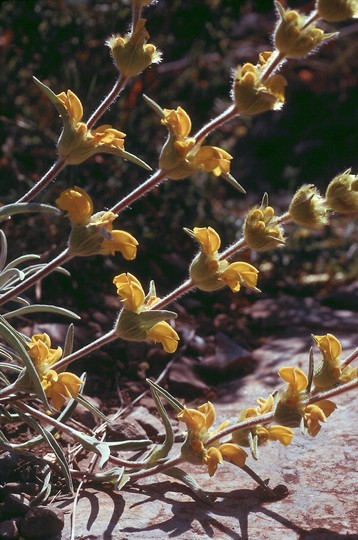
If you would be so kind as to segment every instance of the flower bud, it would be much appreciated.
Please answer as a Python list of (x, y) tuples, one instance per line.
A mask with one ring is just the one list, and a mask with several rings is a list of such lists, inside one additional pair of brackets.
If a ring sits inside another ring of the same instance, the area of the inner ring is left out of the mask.
[(233, 99), (235, 100), (236, 106), (239, 114), (252, 116), (271, 110), (275, 110), (280, 109), (285, 100), (284, 93), (284, 89), (287, 83), (283, 76), (277, 74), (271, 75), (263, 83), (261, 79), (266, 65), (270, 60), (272, 53), (270, 52), (260, 53), (259, 62), (255, 67), (251, 62), (238, 67), (234, 75)]
[(356, 18), (358, 15), (358, 4), (357, 0), (316, 0), (316, 8), (318, 13), (320, 17), (326, 21), (331, 22), (336, 22), (352, 18)]
[(189, 269), (190, 277), (195, 287), (208, 292), (217, 290), (222, 288), (225, 286), (225, 282), (219, 280), (219, 276), (218, 271), (220, 267), (220, 262), (215, 258), (209, 256), (202, 251), (193, 259)]
[(306, 24), (308, 18), (293, 10), (285, 10), (279, 1), (275, 1), (275, 5), (278, 11), (280, 19), (276, 27), (274, 34), (274, 42), (277, 49), (282, 55), (288, 58), (298, 58), (306, 55), (324, 40), (333, 36), (335, 34), (324, 34), (323, 30), (319, 29), (313, 24)]
[(340, 213), (356, 213), (358, 210), (358, 176), (350, 174), (351, 170), (350, 168), (343, 173), (335, 177), (328, 186), (326, 193), (326, 203), (333, 210)]
[(111, 54), (118, 69), (124, 77), (129, 77), (137, 75), (143, 71), (147, 67), (153, 63), (159, 63), (161, 59), (161, 55), (157, 50), (155, 46), (151, 44), (147, 44), (147, 40), (149, 39), (149, 35), (145, 27), (146, 19), (139, 19), (132, 33), (126, 35), (124, 38), (120, 36), (113, 36), (106, 42), (111, 50)]
[(100, 253), (101, 246), (104, 240), (103, 232), (94, 225), (85, 226), (79, 225), (81, 226), (74, 226), (71, 231), (69, 239), (69, 251), (74, 256), (80, 256), (84, 257), (88, 256), (92, 256)]
[(285, 242), (282, 228), (276, 224), (276, 219), (274, 209), (270, 206), (268, 206), (268, 198), (266, 193), (263, 199), (262, 203), (260, 207), (256, 207), (249, 211), (246, 217), (244, 225), (244, 238), (249, 248), (258, 251), (264, 251), (283, 246)]
[(289, 209), (289, 214), (291, 218), (296, 224), (309, 228), (316, 229), (328, 224), (327, 214), (329, 210), (325, 204), (325, 200), (319, 193), (316, 187), (310, 183), (302, 186), (296, 193), (292, 199)]

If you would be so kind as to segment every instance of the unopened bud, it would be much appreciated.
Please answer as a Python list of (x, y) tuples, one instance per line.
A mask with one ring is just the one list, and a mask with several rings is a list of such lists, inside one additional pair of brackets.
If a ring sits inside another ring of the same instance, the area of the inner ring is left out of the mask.
[(350, 174), (351, 170), (350, 168), (343, 173), (335, 177), (328, 186), (326, 193), (326, 201), (328, 206), (336, 212), (349, 214), (358, 212), (358, 176)]
[(331, 22), (336, 22), (348, 19), (358, 17), (358, 4), (357, 0), (316, 0), (316, 8), (318, 13), (320, 17), (326, 21)]
[(263, 199), (261, 206), (258, 208), (256, 207), (249, 211), (246, 217), (244, 225), (244, 238), (249, 248), (258, 251), (264, 251), (283, 246), (285, 242), (282, 229), (276, 222), (274, 210), (271, 206), (268, 206), (268, 198), (266, 193)]
[(306, 227), (316, 229), (328, 224), (327, 212), (328, 214), (328, 209), (325, 204), (325, 200), (319, 193), (316, 187), (310, 183), (302, 186), (296, 193), (292, 199), (289, 209), (289, 213), (292, 220), (297, 224)]

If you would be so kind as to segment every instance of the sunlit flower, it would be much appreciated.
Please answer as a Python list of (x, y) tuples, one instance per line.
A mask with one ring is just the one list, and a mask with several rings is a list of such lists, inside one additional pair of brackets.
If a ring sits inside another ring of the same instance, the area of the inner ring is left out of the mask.
[(263, 82), (263, 74), (269, 63), (272, 55), (271, 51), (259, 54), (259, 61), (257, 65), (249, 63), (239, 66), (234, 74), (233, 98), (237, 109), (240, 114), (249, 116), (259, 114), (269, 110), (276, 110), (281, 108), (285, 100), (284, 92), (287, 81), (280, 74), (274, 74), (269, 77)]
[(191, 121), (189, 115), (180, 106), (176, 109), (160, 109), (159, 105), (150, 102), (161, 115), (161, 123), (167, 127), (169, 132), (169, 136), (162, 150), (160, 157), (160, 167), (165, 173), (168, 178), (176, 180), (182, 179), (188, 177), (196, 171), (212, 172), (216, 176), (222, 176), (239, 189), (243, 190), (230, 174), (230, 162), (233, 158), (229, 153), (222, 149), (214, 146), (202, 146), (204, 139), (199, 141), (190, 136), (191, 126)]
[(255, 207), (248, 212), (244, 224), (244, 237), (246, 242), (250, 248), (256, 251), (264, 251), (283, 246), (285, 242), (283, 235), (282, 227), (277, 223), (277, 219), (273, 208), (268, 205), (268, 198), (266, 193), (260, 207)]
[(195, 239), (199, 242), (202, 250), (205, 254), (211, 256), (216, 255), (220, 247), (221, 241), (220, 237), (216, 231), (211, 227), (204, 227), (200, 228), (198, 227), (194, 227), (193, 231)]
[[(125, 36), (113, 36), (105, 43), (110, 47), (112, 56), (115, 64), (123, 76), (128, 77), (134, 76), (142, 72), (145, 68), (154, 63), (159, 63), (161, 59), (161, 54), (153, 44), (146, 43), (150, 37), (145, 27), (146, 19), (139, 19), (133, 31)], [(143, 1), (139, 4), (149, 4)]]
[(215, 421), (216, 415), (215, 409), (211, 402), (207, 402), (196, 409), (188, 408), (184, 407), (182, 411), (178, 414), (178, 419), (186, 423), (188, 431), (188, 437), (182, 447), (182, 455), (189, 463), (207, 465), (209, 476), (213, 476), (219, 466), (224, 460), (234, 464), (240, 467), (244, 466), (247, 454), (239, 445), (231, 442), (206, 446), (206, 442), (212, 435), (221, 432), (230, 422), (225, 420), (216, 430), (210, 430)]
[(255, 267), (248, 263), (244, 262), (235, 262), (228, 265), (225, 270), (221, 271), (219, 279), (229, 286), (233, 292), (238, 292), (243, 284), (244, 285), (249, 288), (256, 288), (258, 277), (259, 271)]
[(346, 382), (357, 377), (358, 373), (358, 368), (353, 368), (348, 365), (343, 367), (340, 357), (342, 350), (341, 342), (332, 334), (327, 334), (320, 336), (312, 336), (316, 343), (322, 354), (322, 360), (315, 370), (313, 380), (316, 390), (322, 390), (327, 389), (332, 387), (339, 383)]
[(358, 17), (358, 4), (357, 0), (316, 0), (316, 8), (320, 17), (329, 22), (336, 22)]
[(67, 212), (66, 215), (74, 225), (87, 225), (93, 213), (93, 203), (91, 198), (82, 188), (75, 186), (76, 187), (64, 190), (56, 200), (56, 205), (62, 210)]
[(123, 303), (124, 307), (121, 311), (116, 322), (115, 329), (117, 336), (130, 341), (148, 341), (161, 344), (165, 352), (172, 353), (177, 349), (179, 337), (176, 331), (164, 320), (177, 317), (175, 313), (170, 311), (155, 309), (155, 305), (159, 300), (155, 292), (154, 282), (151, 282), (149, 294), (145, 295), (142, 285), (136, 277), (129, 273), (123, 273), (114, 277), (113, 282), (117, 289), (117, 293)]
[(336, 176), (329, 184), (326, 191), (326, 203), (336, 212), (347, 214), (353, 213), (354, 214), (358, 212), (358, 175), (350, 174), (352, 169), (349, 169), (344, 172)]
[(178, 346), (179, 337), (177, 333), (169, 324), (163, 321), (156, 324), (150, 329), (147, 332), (147, 339), (154, 341), (156, 343), (161, 343), (165, 352), (171, 353), (175, 352)]
[(336, 405), (332, 402), (328, 400), (323, 400), (310, 405), (309, 405), (304, 408), (302, 412), (304, 421), (304, 425), (310, 435), (314, 437), (320, 431), (321, 427), (320, 422), (326, 422), (326, 420), (332, 413), (336, 409)]
[(136, 257), (138, 242), (130, 233), (120, 230), (113, 230), (113, 222), (118, 216), (110, 211), (104, 211), (93, 214), (93, 205), (91, 197), (80, 187), (76, 186), (62, 192), (56, 203), (59, 208), (67, 212), (66, 216), (71, 220), (72, 228), (69, 244), (70, 252), (78, 256), (89, 256), (97, 254), (108, 255), (114, 255), (118, 250), (126, 260), (131, 260)]
[(63, 121), (63, 129), (58, 142), (58, 150), (59, 156), (65, 160), (67, 164), (79, 164), (98, 152), (113, 154), (133, 162), (149, 170), (151, 168), (137, 157), (125, 151), (124, 146), (124, 140), (125, 134), (109, 125), (102, 125), (92, 129), (88, 128), (86, 123), (82, 122), (83, 112), (83, 108), (80, 99), (70, 90), (56, 94), (39, 80), (34, 77), (34, 80), (37, 85), (51, 101), (61, 116)]
[(299, 225), (310, 228), (317, 229), (328, 224), (328, 209), (324, 198), (319, 193), (316, 187), (311, 184), (308, 184), (301, 186), (292, 199), (289, 208), (289, 214), (292, 220)]
[(143, 289), (139, 281), (135, 276), (130, 273), (123, 273), (116, 276), (113, 280), (114, 285), (117, 287), (117, 293), (123, 301), (126, 308), (132, 311), (137, 312), (143, 307), (145, 298), (145, 294)]
[(319, 44), (331, 37), (334, 34), (326, 34), (320, 29), (315, 26), (315, 21), (308, 24), (309, 16), (305, 16), (294, 10), (285, 10), (279, 1), (274, 1), (279, 15), (279, 20), (274, 33), (274, 43), (279, 52), (286, 57), (291, 58), (298, 58), (306, 55), (316, 48)]
[(279, 441), (282, 445), (287, 446), (291, 443), (294, 436), (294, 431), (290, 428), (286, 426), (276, 425), (266, 427), (264, 426), (256, 426), (255, 433), (258, 438), (258, 445), (264, 444), (269, 441)]

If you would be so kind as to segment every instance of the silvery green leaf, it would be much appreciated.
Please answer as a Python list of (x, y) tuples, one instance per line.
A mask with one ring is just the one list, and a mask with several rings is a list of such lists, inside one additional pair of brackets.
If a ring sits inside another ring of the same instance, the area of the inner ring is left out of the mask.
[(177, 467), (170, 468), (162, 473), (180, 480), (191, 489), (191, 490), (200, 500), (209, 505), (213, 504), (214, 500), (202, 489), (194, 478), (189, 474)]
[(43, 212), (57, 215), (61, 213), (61, 212), (58, 208), (48, 205), (40, 203), (35, 203), (29, 202), (27, 203), (14, 203), (6, 205), (0, 208), (0, 221), (8, 218), (13, 215), (26, 213), (33, 212)]
[(0, 230), (0, 240), (1, 244), (0, 253), (0, 271), (3, 269), (7, 258), (7, 241), (6, 236), (2, 230)]
[(95, 475), (96, 479), (100, 480), (101, 482), (105, 482), (113, 484), (114, 488), (117, 489), (120, 484), (122, 478), (124, 473), (124, 467), (114, 467), (102, 473), (96, 473)]
[(26, 369), (20, 373), (17, 383), (25, 382), (25, 374), (29, 378), (30, 388), (34, 391), (41, 400), (46, 408), (49, 408), (48, 402), (46, 396), (42, 387), (40, 379), (33, 363), (29, 356), (25, 346), (25, 341), (17, 331), (0, 315), (0, 333), (7, 343), (9, 343), (13, 349), (17, 352), (19, 358)]
[(152, 386), (151, 388), (152, 395), (164, 425), (166, 434), (165, 439), (163, 444), (158, 447), (154, 448), (145, 461), (152, 464), (156, 462), (160, 459), (165, 458), (169, 453), (173, 446), (174, 440), (174, 435), (173, 431), (172, 426), (167, 413), (160, 399), (158, 390)]
[(76, 398), (77, 402), (84, 406), (87, 409), (92, 412), (97, 416), (101, 418), (104, 422), (109, 423), (112, 421), (104, 415), (101, 411), (86, 399), (83, 395), (79, 394)]
[(72, 353), (73, 349), (74, 341), (74, 325), (71, 323), (68, 328), (65, 339), (63, 350), (63, 358), (64, 358), (68, 356)]
[(158, 392), (158, 394), (162, 395), (166, 400), (177, 412), (181, 412), (184, 408), (184, 406), (175, 398), (168, 392), (153, 381), (149, 379), (146, 379), (146, 382), (153, 388)]
[(160, 106), (160, 105), (150, 98), (147, 95), (143, 94), (143, 97), (146, 103), (150, 106), (153, 111), (157, 113), (160, 118), (163, 118), (165, 115), (164, 111)]
[(25, 276), (24, 272), (16, 268), (11, 268), (13, 269), (4, 269), (2, 273), (1, 271), (0, 278), (0, 288), (6, 290), (4, 289), (9, 288), (9, 284), (13, 282), (22, 281), (25, 277)]
[(5, 270), (17, 267), (20, 264), (29, 260), (37, 260), (41, 258), (39, 255), (35, 254), (29, 254), (21, 256), (20, 256), (15, 259), (9, 263), (8, 263), (4, 269)]
[(225, 173), (227, 174), (222, 174), (222, 177), (236, 189), (242, 193), (246, 194), (246, 191), (236, 180), (230, 173)]
[(19, 308), (15, 310), (3, 315), (6, 320), (19, 316), (28, 315), (32, 313), (37, 313), (41, 312), (52, 313), (69, 317), (80, 321), (80, 317), (72, 311), (68, 309), (52, 305), (38, 304), (34, 304), (36, 305), (31, 305)]
[(152, 444), (152, 441), (148, 439), (139, 439), (137, 440), (132, 440), (120, 441), (108, 442), (107, 444), (109, 448), (113, 451), (139, 450), (145, 448), (149, 445)]

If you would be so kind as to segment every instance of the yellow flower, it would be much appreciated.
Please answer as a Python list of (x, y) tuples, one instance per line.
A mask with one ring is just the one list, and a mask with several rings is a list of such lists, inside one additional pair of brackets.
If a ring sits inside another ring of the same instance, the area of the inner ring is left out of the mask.
[(299, 225), (310, 228), (316, 229), (328, 224), (327, 213), (328, 215), (328, 209), (325, 203), (325, 199), (320, 195), (316, 187), (311, 184), (306, 184), (299, 189), (293, 197), (289, 207), (289, 213), (292, 220)]
[(294, 431), (290, 428), (286, 426), (276, 425), (267, 427), (261, 426), (256, 426), (256, 430), (255, 428), (254, 431), (258, 438), (258, 445), (264, 444), (269, 441), (279, 441), (282, 445), (287, 446), (291, 443), (294, 436)]
[(191, 120), (189, 116), (184, 109), (179, 106), (176, 110), (172, 109), (163, 109), (164, 115), (161, 121), (178, 140), (182, 140), (188, 136), (191, 130)]
[(347, 214), (353, 213), (353, 214), (358, 212), (358, 176), (351, 174), (351, 169), (349, 169), (344, 172), (336, 176), (330, 183), (326, 191), (326, 203), (336, 212)]
[(182, 411), (178, 414), (178, 419), (186, 423), (188, 430), (188, 437), (182, 448), (182, 454), (185, 459), (191, 463), (207, 465), (210, 477), (216, 472), (218, 465), (225, 460), (240, 467), (244, 466), (247, 454), (241, 447), (234, 443), (226, 443), (220, 444), (206, 448), (205, 443), (210, 436), (223, 430), (230, 422), (225, 420), (216, 430), (210, 431), (216, 417), (215, 408), (211, 402), (207, 402), (196, 409), (188, 408), (184, 407)]
[[(153, 63), (159, 63), (161, 59), (161, 54), (153, 44), (148, 44), (147, 42), (150, 36), (145, 27), (146, 19), (139, 19), (133, 31), (124, 37), (118, 36), (113, 36), (105, 43), (110, 47), (112, 57), (116, 66), (123, 76), (128, 77), (134, 76), (140, 73), (147, 67)], [(146, 4), (149, 2), (140, 2), (140, 4)]]
[(147, 331), (147, 339), (154, 341), (156, 343), (161, 343), (165, 352), (170, 353), (175, 352), (178, 346), (179, 337), (175, 330), (167, 323), (163, 321), (154, 325), (152, 328)]
[(238, 292), (242, 285), (255, 289), (258, 277), (258, 270), (250, 264), (245, 262), (236, 262), (229, 264), (227, 260), (221, 260), (218, 253), (221, 243), (220, 235), (211, 227), (205, 227), (201, 228), (195, 227), (193, 230), (185, 229), (187, 233), (200, 243), (201, 250), (191, 263), (189, 272), (194, 285), (200, 289), (206, 291), (213, 291), (221, 288), (226, 285), (230, 287), (233, 292)]
[(67, 212), (66, 216), (70, 219), (73, 224), (78, 225), (87, 225), (93, 213), (93, 205), (91, 197), (82, 189), (76, 185), (74, 188), (70, 188), (62, 192), (59, 198), (56, 199), (56, 205), (62, 210)]
[(36, 334), (32, 336), (31, 341), (27, 343), (28, 353), (35, 366), (37, 372), (39, 373), (40, 377), (54, 364), (60, 359), (62, 355), (62, 350), (60, 346), (55, 349), (51, 348), (51, 340), (47, 333), (41, 334)]
[(257, 251), (264, 251), (283, 246), (285, 242), (282, 228), (277, 223), (274, 210), (271, 206), (268, 206), (268, 198), (266, 193), (260, 207), (255, 207), (248, 212), (244, 224), (244, 237), (250, 249)]
[(288, 382), (288, 390), (287, 390), (292, 397), (296, 397), (297, 396), (306, 389), (308, 384), (308, 380), (306, 375), (300, 368), (284, 367), (279, 370), (278, 374), (284, 381)]
[(43, 388), (47, 397), (51, 399), (54, 407), (58, 410), (60, 410), (68, 397), (74, 398), (77, 397), (83, 381), (73, 373), (69, 372), (63, 372), (58, 374), (55, 370), (50, 369), (44, 373), (41, 382)]
[(259, 54), (259, 63), (255, 65), (248, 63), (238, 67), (234, 75), (233, 99), (235, 100), (236, 108), (240, 114), (249, 116), (259, 114), (267, 111), (280, 109), (285, 100), (284, 91), (287, 82), (281, 75), (277, 74), (272, 75), (262, 82), (262, 76), (272, 55), (271, 51)]
[(183, 108), (179, 107), (176, 109), (162, 109), (151, 101), (152, 106), (155, 105), (155, 110), (161, 114), (161, 123), (167, 127), (169, 132), (169, 136), (162, 150), (160, 157), (160, 167), (165, 173), (168, 178), (176, 180), (185, 178), (197, 171), (211, 172), (217, 176), (221, 175), (228, 180), (239, 189), (243, 190), (230, 175), (230, 163), (232, 156), (224, 150), (220, 148), (212, 146), (202, 146), (204, 139), (199, 141), (194, 138), (189, 136), (191, 129), (191, 121), (189, 116)]
[(274, 33), (274, 42), (276, 47), (283, 56), (290, 58), (298, 58), (306, 55), (314, 49), (323, 41), (332, 36), (328, 34), (324, 34), (323, 30), (316, 27), (314, 23), (307, 24), (309, 16), (304, 16), (293, 10), (285, 10), (279, 1), (274, 1), (279, 15), (279, 20)]
[(320, 336), (313, 336), (313, 337), (322, 354), (323, 359), (316, 369), (313, 378), (314, 385), (316, 390), (322, 390), (331, 388), (337, 384), (351, 380), (357, 377), (358, 372), (358, 368), (352, 368), (349, 366), (342, 367), (342, 362), (339, 357), (340, 357), (342, 350), (341, 344), (337, 338), (331, 334), (328, 334)]
[(220, 148), (212, 146), (202, 146), (193, 156), (187, 155), (188, 163), (197, 170), (202, 170), (206, 172), (212, 172), (215, 176), (226, 175), (230, 173), (230, 161), (232, 160), (232, 156), (227, 152)]
[(208, 430), (213, 424), (215, 420), (216, 416), (216, 412), (214, 406), (210, 401), (204, 404), (199, 406), (198, 409), (193, 409), (184, 407), (182, 411), (177, 415), (179, 420), (185, 422), (189, 430), (198, 436), (208, 436)]
[(320, 431), (321, 427), (319, 422), (326, 422), (327, 417), (329, 417), (336, 408), (336, 405), (332, 402), (328, 400), (323, 400), (307, 406), (302, 411), (304, 422), (305, 427), (310, 435), (314, 437)]
[(114, 278), (113, 282), (117, 288), (117, 292), (124, 304), (124, 308), (120, 313), (116, 322), (115, 329), (118, 337), (131, 341), (149, 341), (157, 343), (161, 343), (165, 352), (172, 353), (177, 349), (179, 337), (175, 330), (164, 320), (176, 317), (176, 313), (168, 311), (155, 309), (155, 305), (159, 300), (155, 293), (153, 282), (147, 297), (138, 279), (130, 273), (122, 273)]
[(124, 231), (118, 230), (114, 230), (109, 233), (109, 238), (104, 237), (104, 239), (101, 245), (99, 253), (103, 255), (115, 255), (115, 251), (119, 251), (126, 260), (133, 260), (136, 256), (138, 243), (136, 239), (129, 233)]
[(123, 273), (114, 277), (113, 282), (117, 288), (117, 293), (121, 298), (126, 308), (132, 311), (137, 312), (142, 308), (144, 304), (145, 296), (144, 291), (139, 281), (135, 276), (130, 273)]
[(226, 269), (220, 272), (220, 276), (219, 279), (229, 286), (233, 292), (238, 292), (243, 284), (244, 285), (249, 288), (256, 288), (258, 277), (258, 271), (255, 267), (248, 263), (244, 262), (235, 262), (228, 265)]
[(55, 349), (51, 348), (51, 340), (47, 333), (37, 334), (32, 336), (31, 341), (27, 343), (28, 353), (33, 363), (40, 378), (41, 384), (47, 397), (51, 399), (55, 408), (59, 410), (63, 405), (67, 397), (77, 397), (79, 391), (83, 381), (73, 373), (68, 372), (58, 373), (51, 368), (62, 356), (62, 350), (59, 346)]
[(81, 121), (83, 116), (83, 109), (82, 104), (78, 97), (69, 89), (66, 94), (64, 91), (57, 95), (57, 97), (64, 107), (66, 111), (68, 117), (70, 121), (74, 124)]
[(320, 17), (329, 22), (336, 22), (352, 18), (358, 17), (358, 4), (357, 0), (316, 0), (316, 8)]
[(112, 230), (113, 227), (112, 222), (116, 219), (117, 215), (110, 211), (104, 211), (93, 214), (93, 205), (91, 197), (82, 189), (76, 186), (62, 192), (56, 203), (59, 208), (67, 212), (66, 216), (70, 219), (72, 226), (69, 244), (70, 251), (75, 255), (80, 256), (88, 256), (96, 254), (109, 255), (114, 255), (118, 250), (126, 260), (132, 260), (136, 257), (138, 242), (130, 233), (120, 230)]
[(193, 231), (195, 239), (199, 242), (202, 250), (206, 255), (211, 256), (216, 255), (220, 247), (221, 241), (220, 237), (216, 231), (211, 227), (201, 227), (203, 228), (194, 227)]

